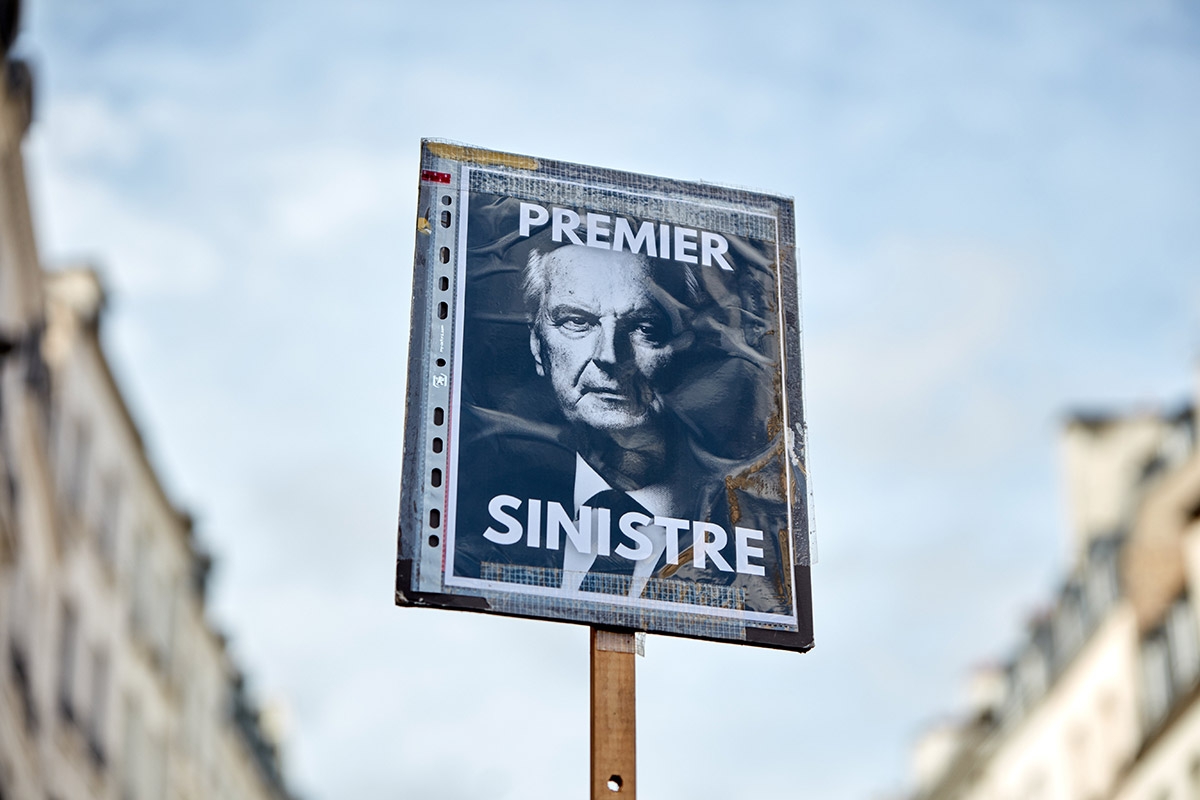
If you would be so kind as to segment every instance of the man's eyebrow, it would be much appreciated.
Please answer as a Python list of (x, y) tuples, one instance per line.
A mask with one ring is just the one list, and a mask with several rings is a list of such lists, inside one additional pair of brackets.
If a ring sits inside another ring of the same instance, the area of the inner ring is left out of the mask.
[(670, 316), (667, 312), (659, 303), (653, 301), (649, 301), (638, 305), (628, 311), (624, 316), (629, 319), (646, 320), (670, 319)]
[(566, 303), (560, 303), (548, 308), (548, 314), (553, 315), (561, 313), (584, 313), (592, 316), (596, 316), (596, 312), (592, 309), (581, 305)]
[(642, 320), (649, 319), (660, 319), (668, 317), (665, 311), (656, 305), (651, 306), (639, 307), (633, 309), (623, 316), (627, 317), (625, 318)]

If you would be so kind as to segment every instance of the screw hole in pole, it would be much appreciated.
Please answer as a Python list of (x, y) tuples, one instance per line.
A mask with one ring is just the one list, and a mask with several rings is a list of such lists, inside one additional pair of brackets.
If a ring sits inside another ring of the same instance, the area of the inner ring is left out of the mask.
[(611, 775), (606, 783), (607, 788), (612, 792), (616, 793), (621, 791), (623, 783), (621, 776), (617, 775)]

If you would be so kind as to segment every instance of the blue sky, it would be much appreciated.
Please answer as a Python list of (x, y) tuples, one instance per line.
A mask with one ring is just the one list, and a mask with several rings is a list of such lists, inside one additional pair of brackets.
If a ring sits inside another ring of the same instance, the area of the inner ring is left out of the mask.
[(419, 138), (434, 135), (499, 149), (660, 175), (746, 185), (796, 197), (819, 563), (814, 570), (817, 649), (805, 656), (651, 637), (639, 667), (639, 782), (648, 797), (869, 797), (903, 788), (910, 743), (925, 723), (960, 706), (959, 682), (973, 663), (1003, 657), (1066, 564), (1066, 519), (1056, 435), (1068, 409), (1172, 406), (1192, 394), (1200, 339), (1200, 16), (1188, 2), (790, 3), (402, 4), (86, 2), (30, 0), (19, 48), (37, 67), (37, 119), (28, 144), (29, 179), (42, 251), (51, 264), (85, 259), (101, 267), (111, 290), (106, 345), (173, 495), (198, 514), (201, 536), (220, 556), (215, 610), (260, 697), (286, 703), (288, 771), (306, 797), (561, 798), (587, 793), (587, 641), (585, 628), (391, 607)]

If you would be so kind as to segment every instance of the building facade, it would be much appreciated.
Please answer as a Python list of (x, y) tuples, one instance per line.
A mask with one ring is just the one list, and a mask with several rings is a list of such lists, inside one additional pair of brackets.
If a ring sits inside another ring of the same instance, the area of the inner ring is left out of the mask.
[(206, 583), (211, 561), (196, 542), (189, 516), (174, 505), (161, 484), (105, 358), (99, 336), (105, 304), (103, 286), (92, 270), (44, 271), (38, 257), (26, 193), (21, 145), (31, 118), (33, 95), (29, 69), (8, 56), (20, 7), (0, 1), (0, 35), (5, 53), (0, 74), (0, 800), (158, 800), (162, 799), (285, 800), (291, 796), (282, 779), (278, 749), (265, 730), (220, 634), (206, 616)]
[(972, 675), (969, 711), (929, 730), (914, 750), (915, 800), (1194, 800), (1200, 797), (1200, 529), (1200, 454), (1195, 404), (1172, 413), (1080, 414), (1066, 422), (1064, 445), (1071, 520), (1073, 566), (1049, 609), (1034, 620), (1012, 658)]

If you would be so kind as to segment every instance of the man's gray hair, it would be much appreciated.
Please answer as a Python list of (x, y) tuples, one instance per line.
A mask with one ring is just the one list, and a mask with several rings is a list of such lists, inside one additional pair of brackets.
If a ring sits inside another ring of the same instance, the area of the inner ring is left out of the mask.
[(533, 324), (540, 312), (542, 303), (548, 290), (548, 266), (547, 261), (553, 253), (543, 254), (536, 249), (530, 251), (524, 274), (522, 289), (528, 321)]
[[(543, 253), (535, 248), (530, 251), (524, 273), (522, 287), (523, 296), (529, 323), (536, 321), (549, 288), (549, 271), (554, 262), (568, 252), (577, 250), (579, 245), (569, 245)], [(649, 269), (651, 265), (645, 256), (637, 255), (644, 268)]]

